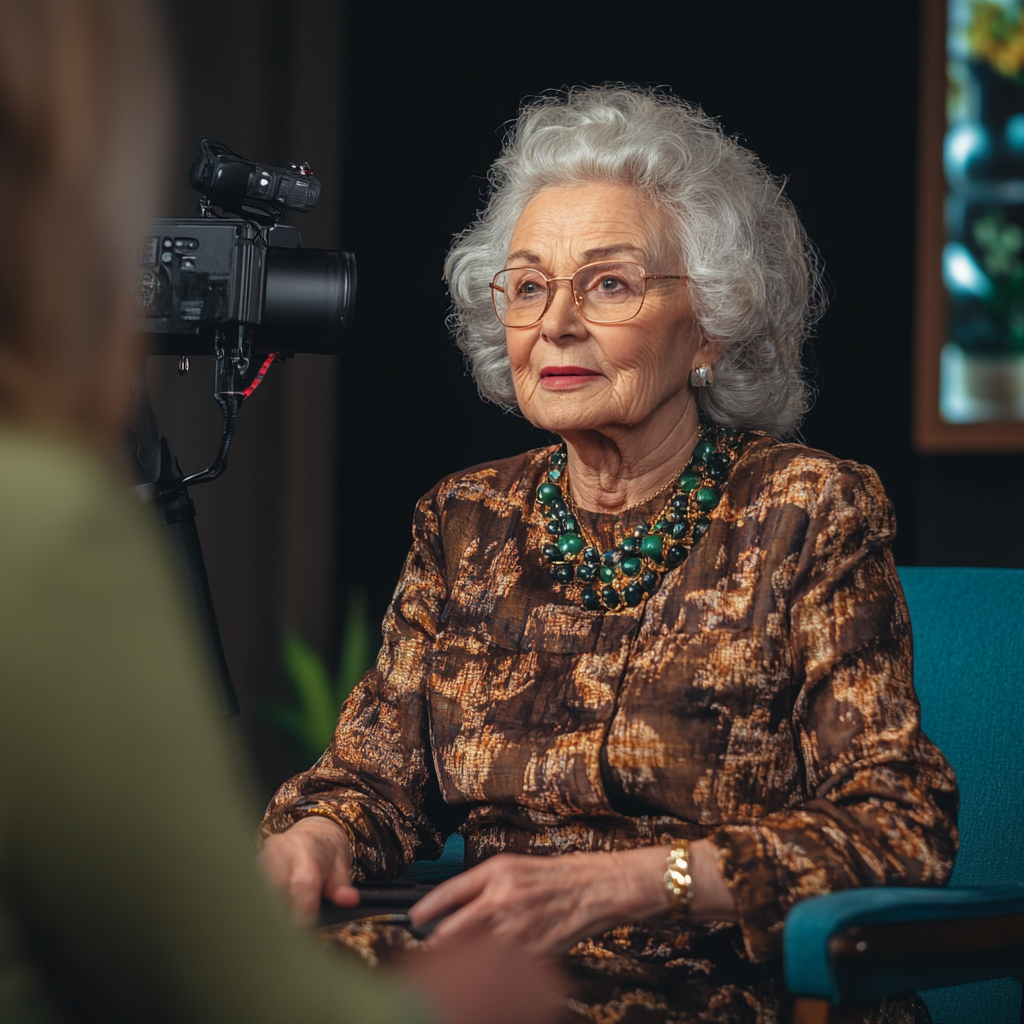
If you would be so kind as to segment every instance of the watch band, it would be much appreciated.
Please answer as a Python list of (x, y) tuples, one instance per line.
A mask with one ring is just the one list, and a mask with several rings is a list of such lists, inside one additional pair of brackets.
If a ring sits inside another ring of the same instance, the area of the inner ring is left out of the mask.
[(688, 914), (689, 906), (693, 896), (693, 886), (690, 871), (690, 845), (688, 839), (673, 840), (666, 862), (664, 881), (670, 904), (669, 916), (675, 918), (685, 918)]

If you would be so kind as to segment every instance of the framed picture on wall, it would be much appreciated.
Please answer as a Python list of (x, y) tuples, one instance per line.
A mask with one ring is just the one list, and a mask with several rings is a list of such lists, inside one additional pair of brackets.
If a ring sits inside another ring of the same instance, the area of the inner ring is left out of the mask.
[(1024, 11), (1021, 0), (923, 0), (920, 98), (914, 440), (919, 451), (932, 453), (1024, 451)]

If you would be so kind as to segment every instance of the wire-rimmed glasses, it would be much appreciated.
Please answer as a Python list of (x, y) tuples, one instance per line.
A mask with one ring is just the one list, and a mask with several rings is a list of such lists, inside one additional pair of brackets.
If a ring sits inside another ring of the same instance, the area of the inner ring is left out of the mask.
[(571, 276), (549, 277), (534, 266), (506, 268), (494, 276), (490, 285), (494, 309), (497, 317), (504, 326), (514, 328), (533, 327), (542, 320), (553, 299), (555, 282), (569, 281), (575, 303), (582, 317), (593, 324), (620, 323), (631, 319), (639, 313), (644, 301), (649, 280), (681, 280), (687, 275), (648, 274), (639, 264), (629, 261), (601, 261), (582, 266)]

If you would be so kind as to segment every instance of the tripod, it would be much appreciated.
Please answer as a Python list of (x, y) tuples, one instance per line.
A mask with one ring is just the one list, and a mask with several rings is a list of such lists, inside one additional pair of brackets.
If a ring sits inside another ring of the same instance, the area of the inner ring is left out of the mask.
[[(165, 438), (159, 434), (145, 378), (140, 375), (135, 384), (136, 418), (133, 453), (142, 481), (136, 491), (157, 509), (179, 557), (187, 594), (217, 671), (218, 688), (225, 715), (236, 716), (240, 711), (221, 639), (196, 522), (196, 510), (187, 488), (214, 480), (224, 472), (241, 405), (256, 389), (279, 353), (271, 353), (248, 386), (239, 391), (238, 383), (249, 368), (251, 349), (251, 329), (240, 325), (234, 345), (228, 347), (226, 332), (218, 329), (214, 336), (215, 375), (214, 397), (222, 411), (222, 434), (217, 456), (204, 470), (184, 475)], [(187, 357), (181, 357), (179, 372), (187, 372)]]

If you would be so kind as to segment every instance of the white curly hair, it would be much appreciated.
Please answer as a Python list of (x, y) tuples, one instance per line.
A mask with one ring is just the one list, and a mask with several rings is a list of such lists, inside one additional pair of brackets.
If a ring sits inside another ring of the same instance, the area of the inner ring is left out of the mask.
[(542, 190), (595, 182), (622, 183), (634, 189), (660, 212), (671, 254), (688, 276), (693, 310), (704, 337), (722, 348), (713, 384), (696, 392), (703, 414), (717, 424), (763, 430), (778, 436), (793, 435), (811, 402), (801, 363), (801, 348), (825, 306), (820, 263), (780, 179), (772, 177), (756, 155), (725, 134), (718, 123), (697, 107), (661, 90), (610, 84), (549, 93), (524, 104), (488, 174), (489, 195), (474, 223), (456, 236), (445, 264), (445, 277), (454, 307), (448, 322), (483, 397), (511, 411), (517, 404), (502, 326), (494, 315), (489, 285), (495, 273), (504, 267), (513, 231), (526, 204)]

